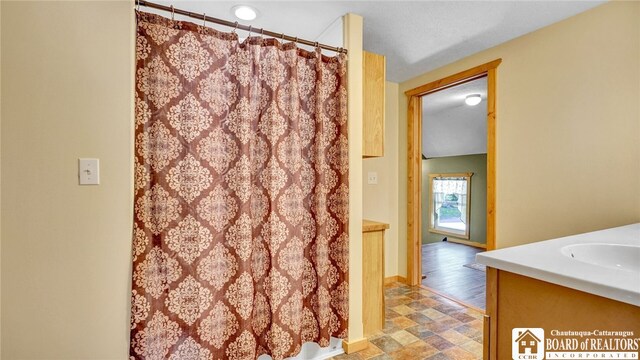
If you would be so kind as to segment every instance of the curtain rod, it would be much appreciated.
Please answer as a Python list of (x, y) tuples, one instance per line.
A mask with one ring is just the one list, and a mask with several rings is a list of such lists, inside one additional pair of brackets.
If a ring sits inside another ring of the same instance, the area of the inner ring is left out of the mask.
[(290, 36), (283, 33), (278, 33), (260, 28), (255, 28), (251, 26), (244, 25), (234, 22), (208, 16), (205, 14), (199, 14), (176, 8), (172, 6), (165, 6), (160, 4), (149, 2), (145, 0), (136, 0), (136, 5), (143, 6), (182, 15), (207, 22), (213, 23), (230, 27), (269, 36), (302, 44), (315, 47), (319, 47), (326, 50), (347, 54), (347, 49), (340, 47), (336, 47)]

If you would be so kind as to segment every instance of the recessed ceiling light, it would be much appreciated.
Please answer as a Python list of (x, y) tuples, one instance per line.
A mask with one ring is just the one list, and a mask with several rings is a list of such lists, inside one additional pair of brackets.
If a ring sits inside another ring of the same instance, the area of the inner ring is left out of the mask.
[(249, 21), (254, 20), (257, 16), (257, 11), (253, 8), (249, 6), (245, 5), (237, 5), (232, 8), (232, 11), (234, 15), (238, 18), (242, 20)]
[(474, 106), (479, 104), (480, 103), (482, 99), (480, 94), (473, 94), (466, 96), (465, 101), (466, 104), (470, 106)]

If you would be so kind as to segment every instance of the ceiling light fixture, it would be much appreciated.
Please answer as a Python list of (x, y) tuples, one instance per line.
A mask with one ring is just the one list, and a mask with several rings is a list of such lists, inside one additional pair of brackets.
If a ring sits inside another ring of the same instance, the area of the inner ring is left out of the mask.
[(249, 6), (245, 5), (237, 5), (232, 8), (232, 11), (234, 15), (238, 18), (242, 20), (249, 21), (254, 20), (257, 16), (257, 11), (253, 8)]
[(466, 104), (470, 106), (474, 106), (479, 104), (480, 103), (482, 99), (480, 94), (473, 94), (466, 96), (465, 101)]

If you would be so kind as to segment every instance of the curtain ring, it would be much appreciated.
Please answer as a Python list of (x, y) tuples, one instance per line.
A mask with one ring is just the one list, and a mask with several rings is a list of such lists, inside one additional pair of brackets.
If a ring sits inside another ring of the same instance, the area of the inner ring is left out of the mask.
[(248, 34), (248, 38), (252, 37), (251, 36), (252, 30), (252, 25), (249, 25)]
[(319, 47), (319, 43), (317, 41), (315, 42), (314, 43), (314, 47), (317, 47), (315, 48)]
[(172, 4), (171, 6), (171, 11), (172, 15), (171, 20), (174, 21), (174, 14), (175, 14), (174, 10), (174, 6)]
[(281, 40), (284, 41), (284, 35), (285, 37), (284, 33), (281, 33)]
[(138, 10), (139, 12), (140, 8), (140, 0), (136, 0), (136, 7), (137, 5), (136, 10)]
[(264, 28), (261, 28), (260, 34), (262, 35), (260, 35), (261, 41), (263, 39), (264, 35)]
[(239, 24), (238, 25), (238, 21), (235, 21), (235, 26), (232, 32), (235, 34)]
[(297, 45), (298, 43), (298, 37), (295, 37), (294, 43)]
[(206, 26), (206, 13), (203, 13), (203, 27)]

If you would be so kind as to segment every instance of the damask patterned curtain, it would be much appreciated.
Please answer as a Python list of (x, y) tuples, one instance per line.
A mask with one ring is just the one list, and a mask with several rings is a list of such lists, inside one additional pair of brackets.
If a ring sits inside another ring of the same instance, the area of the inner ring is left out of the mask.
[(131, 336), (130, 359), (254, 359), (265, 353), (278, 360), (298, 353), (303, 342), (312, 341), (326, 347), (330, 337), (346, 337), (348, 310), (348, 164), (345, 56), (328, 57), (296, 48), (295, 44), (253, 37), (239, 45), (237, 35), (141, 12), (137, 14), (135, 109), (135, 180)]

